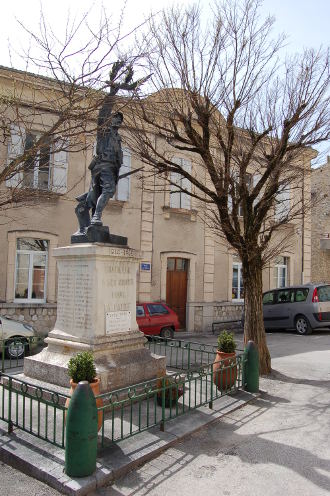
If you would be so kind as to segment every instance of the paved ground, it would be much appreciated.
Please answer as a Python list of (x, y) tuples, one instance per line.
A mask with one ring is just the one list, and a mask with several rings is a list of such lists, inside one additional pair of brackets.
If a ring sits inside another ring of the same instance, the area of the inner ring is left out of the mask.
[(55, 496), (60, 495), (60, 493), (43, 483), (34, 479), (11, 467), (1, 462), (0, 463), (1, 493), (2, 495), (11, 496)]
[[(188, 439), (118, 481), (114, 486), (98, 490), (95, 494), (102, 496), (139, 495), (156, 496), (178, 494), (182, 496), (199, 494), (235, 496), (277, 496), (281, 494), (288, 496), (324, 496), (330, 494), (330, 333), (318, 333), (305, 337), (287, 333), (268, 334), (268, 340), (272, 355), (274, 372), (271, 378), (261, 380), (262, 397), (211, 426), (193, 435)], [(208, 341), (215, 341), (212, 336)]]

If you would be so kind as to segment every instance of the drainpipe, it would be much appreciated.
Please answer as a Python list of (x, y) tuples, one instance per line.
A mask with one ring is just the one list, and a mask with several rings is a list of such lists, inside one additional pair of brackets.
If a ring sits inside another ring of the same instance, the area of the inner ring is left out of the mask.
[(301, 245), (301, 284), (304, 284), (304, 237), (305, 217), (305, 212), (304, 210), (305, 206), (304, 185), (304, 164), (303, 167), (302, 188), (302, 224)]

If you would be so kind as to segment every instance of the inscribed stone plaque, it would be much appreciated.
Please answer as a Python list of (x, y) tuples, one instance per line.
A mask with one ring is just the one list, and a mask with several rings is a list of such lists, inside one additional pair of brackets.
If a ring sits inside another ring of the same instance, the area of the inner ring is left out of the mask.
[(131, 311), (118, 311), (114, 312), (106, 312), (106, 333), (107, 335), (118, 332), (125, 332), (131, 330)]

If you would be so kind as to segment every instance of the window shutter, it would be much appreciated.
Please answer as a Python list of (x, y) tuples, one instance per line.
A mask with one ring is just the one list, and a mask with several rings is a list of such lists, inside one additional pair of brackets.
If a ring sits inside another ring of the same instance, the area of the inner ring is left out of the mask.
[[(191, 207), (191, 198), (189, 194), (181, 192), (181, 208), (188, 209), (192, 208)], [(183, 189), (184, 189), (189, 192), (191, 192), (191, 183), (187, 178), (183, 177), (182, 176), (181, 184)], [(191, 174), (192, 167), (191, 166), (191, 162), (188, 160), (183, 159), (182, 162), (182, 166), (183, 170)]]
[(54, 145), (53, 152), (53, 163), (52, 190), (57, 193), (62, 194), (66, 193), (67, 189), (67, 182), (68, 160), (68, 152), (62, 148), (67, 148), (68, 144), (67, 141), (61, 140)]
[[(128, 201), (130, 193), (130, 176), (124, 178), (119, 180), (117, 187), (117, 199), (121, 201)], [(121, 165), (119, 175), (127, 173), (131, 171), (131, 154), (128, 148), (123, 148), (123, 164)]]
[(291, 205), (290, 198), (290, 187), (287, 186), (282, 190), (277, 193), (275, 201), (275, 218), (278, 222), (282, 220), (286, 217), (290, 210)]
[(180, 196), (181, 194), (176, 185), (180, 185), (180, 178), (181, 176), (177, 173), (171, 172), (170, 179), (172, 184), (170, 184), (170, 208), (180, 208)]
[[(257, 174), (259, 173), (253, 175), (253, 189), (257, 185), (261, 178), (261, 174)], [(254, 206), (259, 201), (261, 196), (261, 192), (260, 192), (255, 200), (253, 204)]]
[[(26, 133), (24, 128), (17, 125), (11, 125), (11, 134), (8, 145), (7, 166), (13, 160), (24, 153), (25, 137)], [(22, 183), (23, 176), (22, 172), (17, 172), (19, 173), (14, 174), (6, 180), (6, 186), (11, 188), (20, 187)]]

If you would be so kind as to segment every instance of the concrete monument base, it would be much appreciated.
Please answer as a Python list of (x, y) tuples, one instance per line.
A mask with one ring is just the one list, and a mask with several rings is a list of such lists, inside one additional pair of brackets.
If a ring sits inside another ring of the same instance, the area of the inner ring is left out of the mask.
[(138, 329), (136, 321), (136, 275), (139, 257), (134, 250), (101, 243), (87, 243), (54, 249), (59, 272), (57, 322), (46, 340), (48, 347), (37, 355), (24, 359), (24, 376), (66, 387), (70, 384), (67, 369), (69, 359), (79, 351), (90, 351), (94, 354), (97, 372), (101, 380), (101, 392), (110, 391), (165, 375), (166, 371), (166, 358), (154, 355), (144, 346), (146, 338)]

